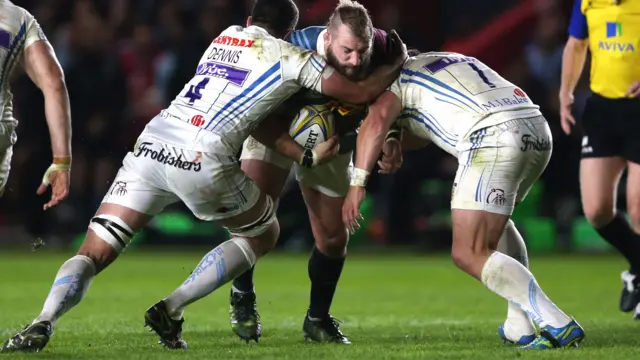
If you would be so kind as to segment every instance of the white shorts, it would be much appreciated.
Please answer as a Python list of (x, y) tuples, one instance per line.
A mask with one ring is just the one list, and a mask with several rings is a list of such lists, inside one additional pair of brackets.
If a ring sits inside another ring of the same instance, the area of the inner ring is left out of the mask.
[(459, 166), (453, 183), (451, 209), (483, 210), (489, 212), (507, 215), (511, 215), (515, 205), (523, 200), (533, 185), (544, 171), (550, 159), (552, 151), (552, 134), (543, 115), (531, 118), (510, 120), (504, 123), (478, 130), (468, 136), (457, 144)]
[(229, 218), (240, 214), (255, 206), (261, 191), (242, 171), (237, 160), (232, 157), (181, 149), (170, 145), (164, 144), (154, 139), (140, 137), (133, 152), (128, 153), (110, 189), (104, 198), (102, 203), (111, 203), (123, 206), (148, 215), (156, 215), (168, 205), (182, 200), (198, 219), (208, 221)]
[(10, 172), (12, 155), (13, 151), (12, 147), (16, 141), (15, 125), (6, 123), (0, 123), (0, 197), (4, 193), (5, 187), (7, 183)]
[(260, 160), (288, 171), (295, 164), (295, 170), (296, 178), (300, 185), (304, 187), (316, 190), (325, 195), (331, 197), (345, 197), (349, 189), (349, 170), (352, 165), (352, 152), (339, 155), (327, 163), (318, 166), (314, 168), (306, 168), (297, 164), (292, 160), (267, 147), (250, 136), (244, 143), (241, 156), (241, 160), (248, 159)]

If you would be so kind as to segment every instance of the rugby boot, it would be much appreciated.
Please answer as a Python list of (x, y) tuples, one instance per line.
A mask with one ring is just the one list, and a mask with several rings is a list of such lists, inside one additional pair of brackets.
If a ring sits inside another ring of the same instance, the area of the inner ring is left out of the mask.
[(630, 312), (634, 310), (640, 301), (640, 277), (628, 271), (624, 271), (621, 275), (621, 277), (623, 284), (623, 288), (620, 300), (620, 310), (623, 312)]
[(570, 323), (563, 327), (559, 328), (548, 326), (543, 327), (539, 336), (532, 343), (520, 348), (525, 349), (534, 349), (539, 350), (570, 347), (578, 347), (581, 341), (584, 339), (585, 335), (583, 328), (573, 319)]
[(43, 321), (27, 325), (23, 330), (4, 342), (0, 351), (1, 352), (14, 352), (18, 351), (25, 352), (40, 352), (47, 344), (52, 334), (52, 324), (48, 321)]
[(502, 340), (504, 344), (505, 344), (527, 345), (536, 339), (536, 334), (529, 335), (525, 335), (521, 336), (518, 340), (512, 340), (507, 337), (505, 333), (504, 326), (505, 325), (500, 325), (498, 328), (498, 334), (499, 336)]
[(320, 319), (314, 319), (310, 318), (307, 312), (303, 325), (303, 334), (305, 339), (309, 341), (328, 343), (351, 344), (347, 337), (340, 331), (339, 320), (335, 319), (330, 315), (327, 315)]
[(229, 311), (231, 328), (235, 334), (247, 343), (251, 340), (255, 340), (257, 343), (261, 335), (261, 325), (259, 315), (257, 311), (256, 296), (254, 292), (248, 292), (244, 293), (240, 292), (234, 292), (232, 289), (230, 296), (230, 306)]
[(633, 319), (636, 320), (640, 320), (640, 302), (636, 307)]
[(147, 326), (157, 334), (160, 338), (158, 343), (170, 349), (187, 349), (187, 343), (182, 338), (182, 325), (185, 319), (175, 320), (170, 317), (164, 301), (160, 301), (147, 310), (144, 317), (145, 321), (145, 326)]

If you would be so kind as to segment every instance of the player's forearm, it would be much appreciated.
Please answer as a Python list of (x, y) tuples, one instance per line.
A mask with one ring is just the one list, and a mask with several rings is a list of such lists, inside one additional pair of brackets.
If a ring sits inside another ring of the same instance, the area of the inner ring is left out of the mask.
[(49, 81), (46, 87), (42, 89), (45, 97), (45, 113), (50, 133), (52, 152), (54, 157), (62, 158), (71, 157), (71, 138), (72, 134), (71, 125), (70, 107), (68, 93), (63, 79)]
[(381, 152), (383, 143), (384, 143), (389, 126), (385, 124), (384, 119), (374, 114), (373, 116), (368, 116), (365, 120), (358, 133), (357, 142), (355, 167), (366, 171), (371, 172)]
[(565, 46), (563, 54), (562, 67), (561, 86), (560, 93), (573, 93), (581, 75), (584, 67), (588, 45), (588, 40), (582, 40), (570, 37)]
[(379, 66), (370, 76), (358, 83), (362, 93), (365, 95), (363, 103), (367, 103), (374, 100), (376, 98), (389, 87), (394, 80), (399, 76), (402, 65), (405, 61), (403, 60), (390, 65)]
[(273, 149), (279, 153), (293, 160), (297, 163), (301, 163), (304, 153), (305, 149), (291, 138), (288, 133), (284, 133), (275, 140)]

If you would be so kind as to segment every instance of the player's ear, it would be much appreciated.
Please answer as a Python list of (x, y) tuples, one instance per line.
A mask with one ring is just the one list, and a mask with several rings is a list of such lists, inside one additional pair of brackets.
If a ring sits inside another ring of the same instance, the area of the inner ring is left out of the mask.
[(246, 24), (247, 28), (248, 27), (252, 25), (252, 18), (250, 15), (247, 19)]
[(324, 32), (323, 36), (323, 40), (327, 43), (331, 41), (331, 38), (329, 29), (327, 28), (328, 29)]

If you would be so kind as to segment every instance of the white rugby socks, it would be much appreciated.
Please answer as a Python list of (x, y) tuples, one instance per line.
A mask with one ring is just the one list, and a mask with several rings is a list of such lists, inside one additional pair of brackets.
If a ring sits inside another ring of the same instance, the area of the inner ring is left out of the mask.
[[(499, 241), (497, 249), (498, 251), (515, 259), (525, 267), (528, 268), (528, 256), (525, 242), (516, 228), (512, 220), (509, 220)], [(523, 336), (532, 335), (536, 334), (536, 329), (532, 321), (526, 313), (517, 305), (508, 301), (508, 307), (507, 318), (504, 324), (504, 331), (507, 338), (516, 341)]]
[(182, 317), (185, 307), (199, 299), (205, 297), (216, 289), (240, 275), (252, 267), (256, 261), (256, 256), (247, 241), (241, 238), (235, 238), (223, 243), (208, 253), (201, 261), (196, 268), (183, 284), (168, 297), (164, 299), (169, 313), (174, 320), (178, 320)]
[(62, 265), (57, 274), (51, 290), (44, 304), (43, 310), (33, 323), (44, 321), (49, 321), (53, 324), (64, 314), (80, 302), (84, 296), (91, 283), (96, 273), (95, 263), (87, 256), (77, 255), (68, 260)]
[(521, 264), (512, 258), (506, 255), (496, 251), (489, 258), (485, 264), (482, 273), (482, 281), (486, 287), (504, 298), (510, 302), (516, 304), (528, 314), (530, 318), (534, 321), (541, 327), (548, 325), (558, 328), (566, 325), (572, 320), (558, 308), (544, 293), (538, 285), (531, 272)]

